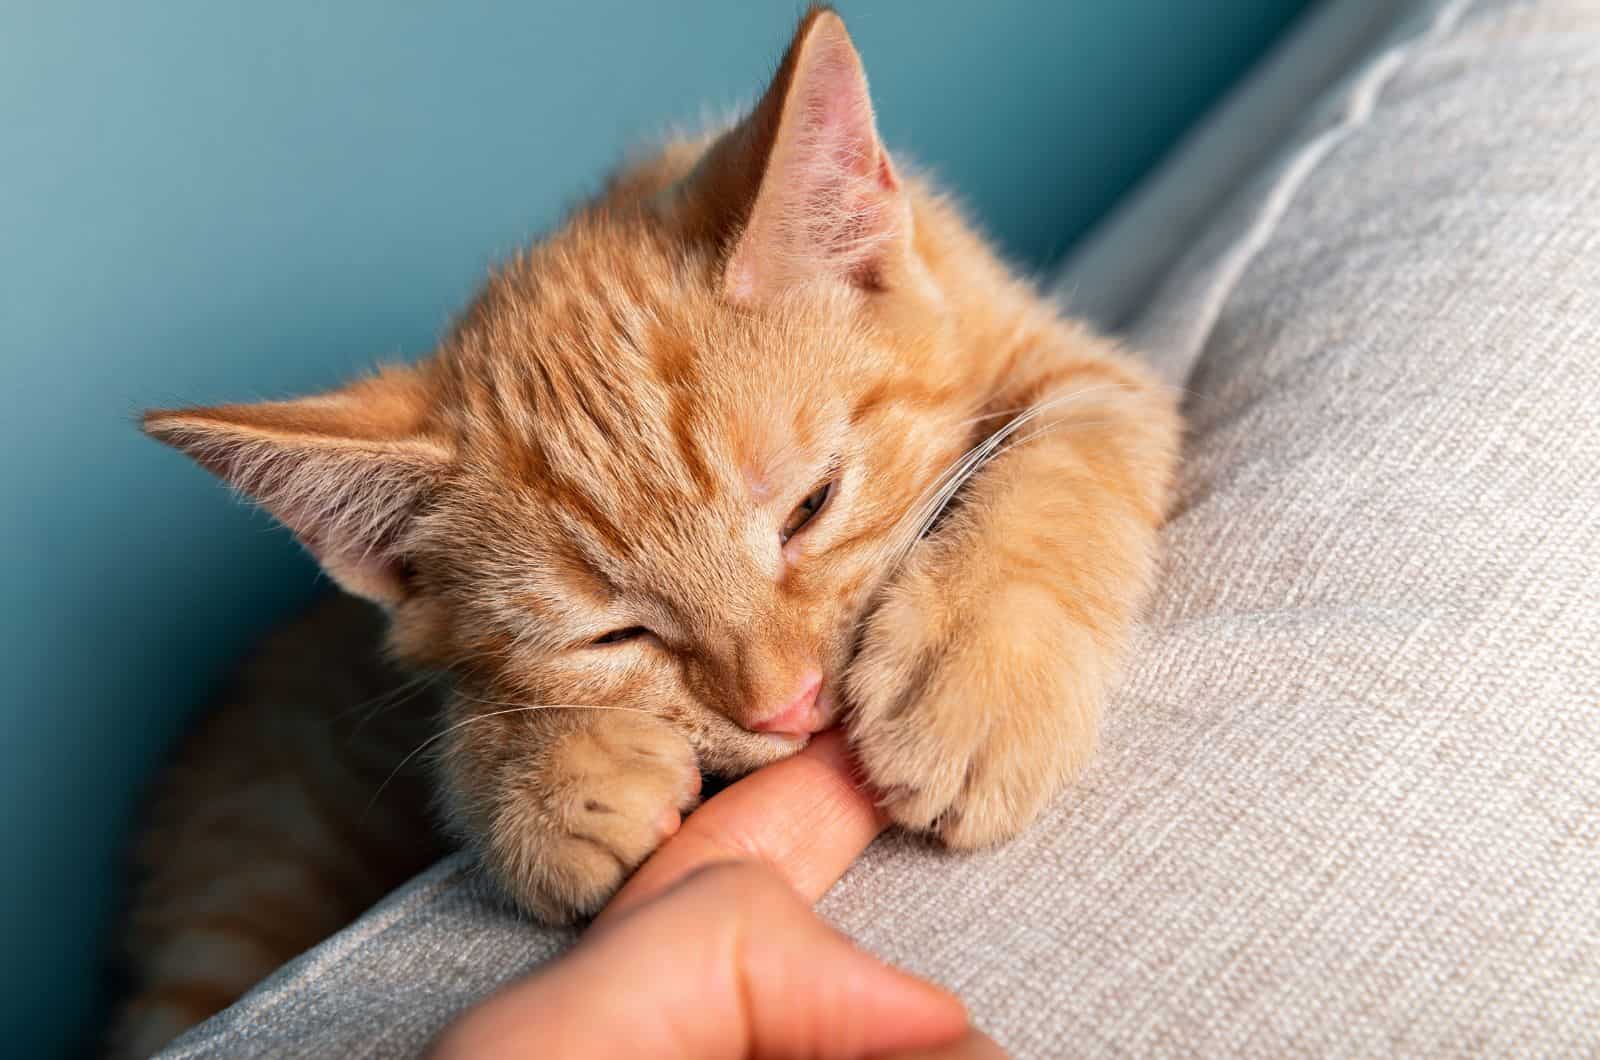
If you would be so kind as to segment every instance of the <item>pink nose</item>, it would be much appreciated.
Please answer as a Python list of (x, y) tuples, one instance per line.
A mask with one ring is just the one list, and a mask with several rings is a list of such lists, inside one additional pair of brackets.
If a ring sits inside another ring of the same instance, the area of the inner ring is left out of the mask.
[(821, 686), (821, 674), (811, 669), (801, 679), (799, 693), (786, 705), (762, 719), (749, 724), (750, 730), (790, 735), (803, 735), (813, 733), (824, 727), (825, 721), (817, 703)]

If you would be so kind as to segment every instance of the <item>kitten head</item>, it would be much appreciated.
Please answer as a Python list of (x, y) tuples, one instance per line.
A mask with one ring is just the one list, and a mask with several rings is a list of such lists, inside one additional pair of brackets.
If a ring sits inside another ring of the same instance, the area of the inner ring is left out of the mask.
[(951, 315), (928, 267), (928, 236), (913, 229), (913, 196), (879, 141), (859, 59), (837, 15), (816, 9), (805, 17), (768, 91), (745, 120), (710, 142), (678, 143), (617, 175), (606, 191), (546, 240), (501, 269), (432, 357), (305, 400), (149, 413), (144, 426), (255, 498), (287, 525), (343, 587), (390, 610), (392, 647), (400, 657), (459, 676), (463, 711), (560, 703), (646, 710), (676, 722), (712, 770), (738, 772), (791, 752), (838, 711), (838, 686), (863, 609), (905, 547), (924, 492), (958, 448), (968, 407), (951, 383)]

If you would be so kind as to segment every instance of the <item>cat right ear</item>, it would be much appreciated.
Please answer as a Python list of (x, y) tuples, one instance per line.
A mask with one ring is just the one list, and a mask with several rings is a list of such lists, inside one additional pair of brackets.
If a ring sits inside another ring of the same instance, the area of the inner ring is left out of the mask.
[(410, 368), (392, 369), (327, 394), (297, 400), (147, 412), (142, 427), (150, 435), (182, 451), (265, 508), (290, 529), (336, 582), (349, 592), (389, 607), (399, 602), (406, 593), (405, 560), (399, 546), (410, 519), (448, 469), (451, 457), (446, 445), (426, 432), (430, 404), (421, 374)]
[(873, 291), (908, 285), (907, 270), (913, 268), (911, 205), (877, 132), (866, 78), (858, 55), (839, 15), (824, 6), (813, 6), (803, 18), (769, 88), (749, 116), (710, 147), (689, 181), (698, 202), (715, 221), (711, 230), (729, 246), (723, 279), (724, 294), (742, 304), (761, 303), (822, 280)]

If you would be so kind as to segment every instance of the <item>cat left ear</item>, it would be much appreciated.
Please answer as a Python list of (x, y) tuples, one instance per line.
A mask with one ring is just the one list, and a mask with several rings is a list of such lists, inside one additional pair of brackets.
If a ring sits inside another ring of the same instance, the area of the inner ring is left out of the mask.
[(405, 560), (399, 546), (411, 518), (449, 467), (449, 450), (426, 432), (428, 401), (425, 383), (415, 368), (390, 369), (333, 392), (297, 400), (149, 412), (142, 419), (146, 433), (177, 448), (263, 506), (292, 531), (336, 582), (349, 592), (389, 607), (406, 596)]
[(745, 225), (725, 266), (724, 291), (735, 302), (756, 303), (817, 280), (833, 280), (871, 291), (891, 286), (910, 257), (911, 207), (876, 129), (866, 78), (858, 55), (837, 13), (821, 7), (805, 16), (773, 82), (742, 130), (745, 140), (768, 141), (758, 188)]

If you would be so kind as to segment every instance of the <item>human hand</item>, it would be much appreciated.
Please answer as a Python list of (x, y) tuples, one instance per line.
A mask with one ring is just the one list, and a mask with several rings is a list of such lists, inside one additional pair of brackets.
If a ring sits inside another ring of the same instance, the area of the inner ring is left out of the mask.
[(864, 1058), (869, 1057), (979, 1058), (1003, 1056), (997, 1045), (969, 1027), (964, 1009), (954, 995), (882, 963), (825, 924), (809, 909), (887, 823), (871, 797), (856, 788), (841, 736), (820, 735), (801, 754), (755, 773), (711, 799), (632, 877), (570, 954), (498, 993), (448, 1027), (432, 1053), (437, 1060), (490, 1060), (527, 1056), (713, 1058), (772, 1057)]

